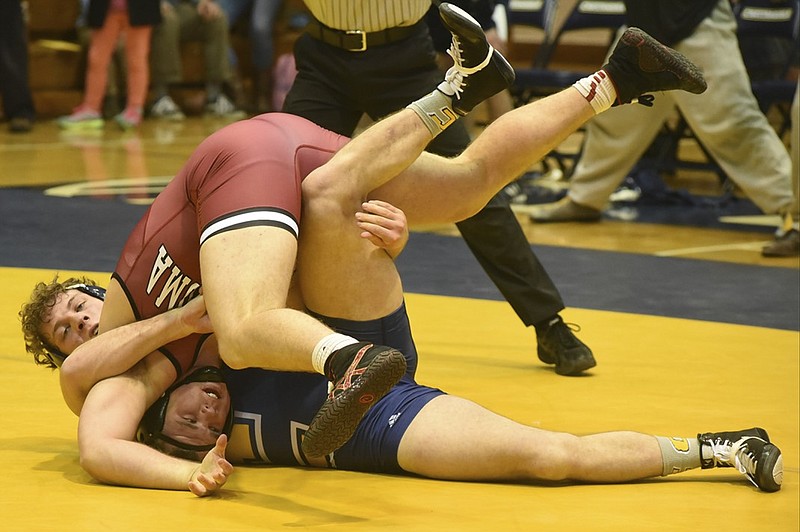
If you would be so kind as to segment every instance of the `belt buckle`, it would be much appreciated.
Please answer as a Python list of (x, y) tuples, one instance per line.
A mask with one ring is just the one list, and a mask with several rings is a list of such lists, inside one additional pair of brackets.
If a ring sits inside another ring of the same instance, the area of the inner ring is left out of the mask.
[(365, 51), (367, 48), (367, 34), (362, 30), (346, 30), (346, 35), (361, 35), (361, 44), (359, 48), (347, 48), (348, 51)]

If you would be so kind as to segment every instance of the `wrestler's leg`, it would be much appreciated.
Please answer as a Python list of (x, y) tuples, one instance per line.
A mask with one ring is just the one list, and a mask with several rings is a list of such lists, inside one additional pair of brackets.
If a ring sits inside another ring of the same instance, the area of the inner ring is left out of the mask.
[(460, 480), (571, 480), (593, 482), (620, 482), (662, 475), (662, 456), (657, 439), (652, 436), (631, 432), (613, 432), (583, 436), (548, 431), (526, 426), (493, 413), (470, 401), (452, 396), (441, 396), (434, 399), (422, 409), (407, 430), (401, 441), (398, 452), (398, 463), (404, 470), (433, 478)]
[(304, 198), (328, 197), (340, 204), (359, 204), (369, 191), (374, 189), (398, 175), (417, 159), (433, 137), (415, 112), (405, 109), (378, 122), (350, 141), (324, 165), (316, 169), (303, 181), (302, 188)]
[(449, 159), (426, 153), (422, 154), (406, 171), (371, 193), (368, 197), (382, 199), (404, 210), (411, 225), (460, 221), (476, 213), (504, 186), (524, 172), (562, 142), (595, 114), (586, 99), (573, 87), (561, 92), (516, 109), (504, 115), (488, 126), (459, 157)]
[(386, 316), (402, 305), (403, 297), (401, 281), (393, 260), (387, 253), (361, 237), (353, 215), (336, 217), (316, 214), (313, 206), (306, 208), (301, 228), (303, 235), (300, 241), (299, 264), (298, 273), (305, 303), (310, 310), (322, 315), (361, 321), (374, 319)]
[[(402, 300), (402, 286), (391, 258), (361, 237), (355, 223), (355, 214), (372, 185), (389, 182), (368, 196), (382, 199), (404, 210), (410, 223), (452, 222), (466, 218), (480, 210), (493, 195), (532, 163), (542, 157), (595, 113), (578, 90), (570, 89), (505, 115), (489, 127), (463, 155), (453, 160), (422, 152), (431, 135), (415, 113), (405, 110), (379, 122), (349, 143), (328, 162), (304, 180), (299, 273), (306, 303), (310, 309), (323, 315), (362, 320), (385, 316), (397, 308)], [(403, 170), (417, 156), (411, 167)], [(398, 171), (401, 175), (389, 180)]]
[[(453, 160), (422, 153), (432, 134), (415, 113), (407, 109), (379, 122), (346, 145), (326, 164), (307, 177), (303, 183), (303, 215), (299, 273), (307, 306), (320, 314), (359, 320), (371, 319), (386, 315), (398, 307), (402, 299), (402, 288), (391, 258), (361, 238), (355, 223), (355, 215), (370, 190), (387, 183), (369, 196), (386, 200), (405, 211), (410, 223), (419, 223), (461, 220), (477, 212), (494, 194), (536, 160), (542, 157), (594, 114), (590, 105), (574, 88), (548, 99), (513, 112), (514, 117), (496, 121), (484, 134), (487, 138), (475, 144), (460, 157)], [(525, 123), (538, 124), (531, 131), (523, 132)], [(458, 201), (443, 201), (454, 197)]]
[(200, 251), (204, 295), (207, 308), (217, 336), (222, 357), (228, 365), (234, 368), (255, 367), (293, 371), (313, 371), (309, 355), (320, 339), (331, 333), (328, 328), (306, 314), (285, 308), (297, 250), (297, 241), (293, 234), (283, 229), (264, 226), (258, 226), (219, 234), (205, 241)]
[[(646, 91), (685, 90), (696, 94), (705, 91), (706, 85), (698, 68), (675, 51), (665, 47), (637, 28), (629, 28), (619, 41), (603, 69), (557, 94), (508, 113), (494, 122), (456, 159), (449, 161), (428, 156), (418, 157), (423, 161), (413, 165), (427, 139), (422, 126), (432, 135), (437, 132), (430, 119), (446, 109), (448, 118), (441, 126), (451, 123), (457, 99), (448, 100), (442, 94), (451, 92), (441, 85), (438, 90), (410, 105), (417, 119), (406, 110), (381, 122), (346, 146), (326, 165), (304, 182), (303, 192), (312, 198), (331, 193), (330, 200), (348, 215), (363, 194), (383, 186), (371, 196), (381, 198), (405, 210), (411, 223), (419, 223), (463, 220), (479, 211), (496, 192), (557, 146), (586, 121), (615, 104), (625, 104), (641, 98), (642, 103), (647, 103)], [(503, 78), (505, 60), (489, 51), (491, 61), (485, 71), (472, 72), (475, 81), (467, 83), (467, 91), (484, 83), (494, 88), (494, 82)], [(352, 176), (337, 187), (335, 180), (343, 175)], [(475, 38), (482, 34), (479, 27), (467, 36)], [(446, 8), (443, 19), (446, 25), (450, 8)], [(491, 90), (486, 95), (475, 89), (482, 98), (491, 96)], [(402, 178), (388, 181), (404, 170)], [(460, 61), (456, 60), (456, 70), (461, 69)], [(486, 39), (476, 38), (483, 46)]]
[(407, 471), (435, 478), (459, 480), (567, 480), (599, 483), (622, 482), (679, 473), (698, 468), (706, 469), (734, 467), (762, 491), (773, 492), (781, 489), (783, 474), (783, 461), (780, 449), (771, 442), (766, 431), (758, 427), (738, 431), (702, 433), (693, 438), (661, 437), (626, 431), (608, 432), (583, 436), (547, 431), (523, 425), (493, 413), (467, 400), (451, 396), (438, 396), (420, 410), (402, 437), (398, 450), (398, 464)]
[(305, 305), (311, 310), (325, 316), (364, 321), (387, 316), (402, 304), (403, 296), (401, 282), (392, 258), (360, 235), (355, 216), (368, 192), (376, 182), (385, 181), (399, 172), (420, 154), (432, 136), (412, 110), (404, 110), (377, 123), (343, 147), (330, 161), (307, 177), (302, 184), (303, 214), (301, 221), (297, 272)]
[(457, 158), (451, 161), (429, 163), (425, 160), (407, 171), (412, 177), (404, 176), (410, 183), (398, 178), (375, 193), (375, 197), (385, 194), (384, 199), (406, 211), (410, 223), (457, 221), (476, 213), (505, 184), (524, 172), (528, 167), (554, 148), (581, 125), (597, 113), (607, 110), (614, 104), (624, 104), (637, 100), (646, 105), (650, 99), (644, 93), (668, 90), (683, 90), (697, 94), (705, 91), (706, 85), (698, 68), (675, 51), (665, 47), (637, 28), (629, 28), (619, 41), (603, 69), (578, 81), (571, 87), (557, 94), (510, 112), (494, 122)]
[[(402, 297), (400, 282), (390, 258), (382, 251), (362, 241), (355, 225), (355, 215), (368, 193), (405, 171), (419, 156), (437, 133), (427, 126), (416, 110), (404, 109), (376, 123), (363, 133), (350, 141), (325, 164), (312, 172), (302, 182), (303, 211), (300, 278), (306, 302), (312, 310), (325, 315), (360, 320), (384, 316), (396, 309)], [(379, 288), (386, 298), (372, 293)], [(380, 300), (383, 305), (374, 305)]]
[[(301, 226), (299, 276), (306, 305), (318, 314), (355, 320), (367, 320), (385, 316), (398, 308), (402, 300), (402, 287), (392, 260), (386, 253), (359, 236), (355, 215), (370, 191), (402, 173), (418, 158), (432, 138), (432, 134), (413, 110), (405, 109), (377, 123), (347, 144), (324, 165), (312, 172), (302, 183), (303, 215)], [(405, 189), (412, 198), (416, 191)]]

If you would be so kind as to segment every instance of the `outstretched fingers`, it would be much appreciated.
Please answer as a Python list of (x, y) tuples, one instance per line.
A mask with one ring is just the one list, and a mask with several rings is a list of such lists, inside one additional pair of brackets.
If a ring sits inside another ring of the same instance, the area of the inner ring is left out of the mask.
[(199, 467), (196, 469), (188, 483), (189, 490), (194, 494), (201, 497), (206, 496), (218, 490), (226, 483), (228, 478), (233, 472), (234, 468), (225, 458), (225, 451), (227, 444), (227, 436), (223, 434), (219, 436), (214, 448), (207, 453)]

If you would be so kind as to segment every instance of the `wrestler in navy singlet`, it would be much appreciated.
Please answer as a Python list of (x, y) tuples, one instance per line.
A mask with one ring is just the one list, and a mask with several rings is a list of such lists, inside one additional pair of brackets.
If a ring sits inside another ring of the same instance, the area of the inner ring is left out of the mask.
[[(225, 368), (224, 373), (234, 409), (234, 426), (227, 454), (250, 463), (289, 465), (309, 465), (300, 448), (301, 437), (326, 397), (328, 380), (319, 374), (279, 372), (257, 369), (232, 370)], [(420, 409), (432, 399), (444, 393), (440, 390), (417, 384), (414, 379), (418, 358), (404, 304), (397, 311), (382, 319), (360, 322), (316, 316), (337, 331), (362, 340), (393, 347), (404, 353), (408, 364), (407, 374), (391, 390), (366, 413), (352, 438), (333, 454), (332, 466), (341, 469), (394, 473), (402, 471), (397, 462), (397, 450), (403, 434)]]
[[(199, 262), (199, 249), (208, 238), (228, 230), (257, 225), (278, 226), (298, 236), (301, 206), (300, 184), (309, 173), (329, 160), (349, 139), (330, 132), (302, 118), (282, 113), (270, 113), (231, 124), (212, 134), (200, 144), (177, 175), (159, 195), (129, 236), (113, 275), (123, 288), (137, 320), (145, 319), (182, 305), (198, 294), (202, 283)], [(202, 337), (195, 334), (168, 344), (159, 350), (171, 360), (179, 376), (193, 365)]]
[[(199, 264), (199, 249), (208, 238), (228, 230), (256, 225), (278, 226), (298, 236), (301, 208), (300, 183), (311, 171), (325, 163), (349, 140), (296, 116), (272, 113), (228, 125), (203, 141), (171, 183), (161, 193), (128, 238), (113, 276), (122, 286), (137, 319), (145, 319), (182, 305), (198, 294), (202, 283)], [(324, 376), (311, 373), (274, 372), (255, 368), (235, 371), (225, 368), (224, 373), (232, 398), (235, 417), (228, 454), (251, 462), (293, 465), (308, 465), (300, 449), (301, 436), (326, 398), (328, 382)], [(366, 413), (352, 438), (332, 456), (333, 467), (366, 471), (399, 472), (396, 453), (403, 433), (424, 404), (444, 392), (418, 385), (414, 380), (417, 356), (404, 306), (383, 319), (364, 322), (319, 318), (334, 329), (364, 341), (395, 347), (407, 356), (408, 374)], [(173, 364), (180, 378), (192, 366), (205, 335), (194, 334), (160, 348)]]

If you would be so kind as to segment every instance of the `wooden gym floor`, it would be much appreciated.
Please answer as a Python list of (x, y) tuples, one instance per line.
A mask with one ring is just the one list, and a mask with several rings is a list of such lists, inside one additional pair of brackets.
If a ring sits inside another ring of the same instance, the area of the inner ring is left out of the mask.
[[(800, 266), (797, 259), (762, 259), (759, 247), (771, 238), (763, 217), (736, 218), (750, 211), (679, 206), (633, 205), (599, 224), (531, 225), (520, 211), (519, 220), (568, 304), (563, 317), (583, 327), (579, 335), (595, 352), (599, 366), (582, 378), (560, 378), (536, 359), (534, 333), (524, 328), (477, 266), (451, 226), (416, 232), (398, 264), (406, 284), (409, 311), (421, 358), (419, 381), (474, 400), (513, 419), (544, 428), (582, 433), (624, 429), (667, 435), (692, 436), (700, 432), (764, 426), (784, 452), (784, 488), (776, 494), (761, 494), (734, 470), (701, 471), (626, 485), (519, 485), (443, 482), (416, 478), (291, 468), (239, 468), (219, 496), (199, 500), (188, 493), (108, 487), (94, 482), (80, 469), (75, 436), (77, 421), (61, 401), (56, 374), (34, 366), (23, 347), (16, 314), (36, 281), (51, 278), (54, 272), (89, 274), (104, 283), (125, 237), (151, 197), (168, 181), (199, 141), (222, 124), (193, 117), (180, 125), (147, 121), (137, 133), (120, 133), (110, 123), (100, 135), (64, 135), (51, 123), (39, 123), (30, 135), (13, 136), (0, 129), (0, 313), (0, 403), (6, 405), (1, 440), (7, 485), (0, 500), (0, 520), (5, 530), (232, 530), (302, 528), (362, 530), (677, 530), (694, 529), (798, 531), (800, 509), (798, 479), (799, 440)], [(669, 185), (718, 195), (714, 176), (683, 173)]]

